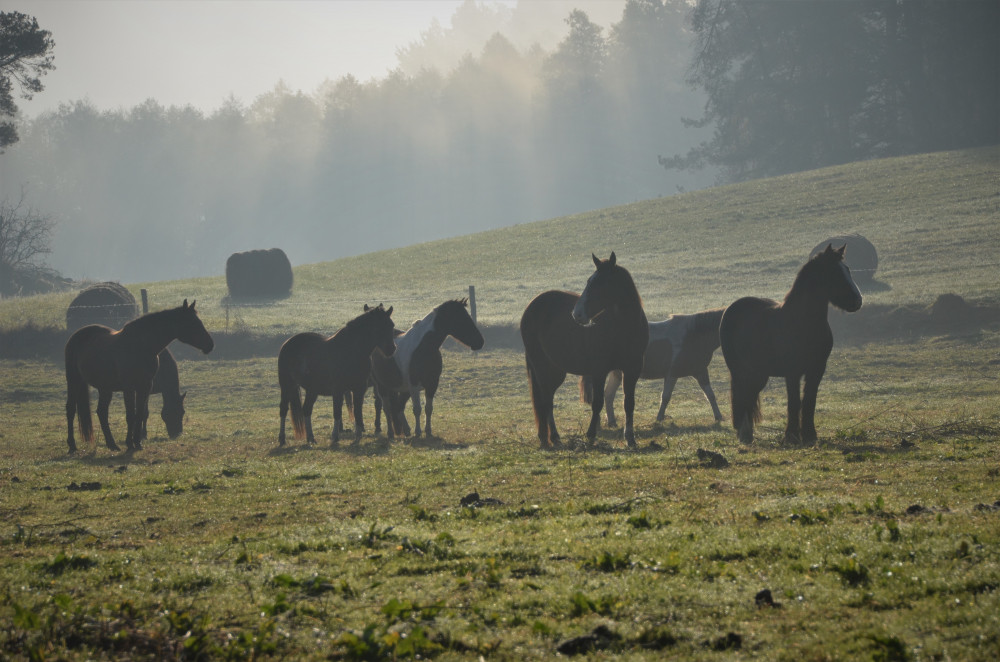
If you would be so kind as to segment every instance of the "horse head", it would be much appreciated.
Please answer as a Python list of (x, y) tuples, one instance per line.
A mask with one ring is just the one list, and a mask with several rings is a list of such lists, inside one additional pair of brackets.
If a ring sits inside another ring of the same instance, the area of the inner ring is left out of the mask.
[(467, 309), (468, 300), (464, 298), (459, 300), (452, 300), (438, 306), (434, 320), (435, 330), (445, 335), (449, 335), (473, 350), (480, 350), (486, 342)]
[(638, 302), (638, 295), (631, 277), (625, 269), (616, 265), (616, 256), (613, 251), (607, 260), (602, 260), (591, 254), (596, 270), (588, 280), (585, 288), (573, 309), (572, 316), (578, 324), (589, 325), (604, 312), (614, 308), (628, 299), (633, 298)]
[(189, 305), (186, 298), (181, 307), (177, 309), (178, 315), (177, 339), (200, 350), (206, 354), (210, 353), (214, 347), (214, 340), (204, 326), (197, 314), (195, 308), (196, 300)]
[(862, 305), (863, 297), (852, 276), (849, 268), (844, 259), (846, 244), (837, 249), (832, 249), (832, 244), (828, 244), (827, 248), (817, 255), (815, 259), (820, 260), (824, 267), (824, 276), (823, 280), (829, 301), (835, 306), (847, 312), (856, 312)]
[(186, 392), (181, 395), (179, 399), (168, 399), (165, 395), (160, 415), (166, 427), (169, 439), (175, 439), (181, 435), (183, 431), (183, 423), (185, 412), (183, 405), (183, 401), (186, 396)]
[(378, 306), (370, 307), (365, 304), (365, 317), (370, 318), (372, 327), (372, 332), (376, 342), (376, 346), (386, 357), (390, 356), (394, 353), (396, 348), (395, 341), (396, 336), (394, 323), (391, 318), (393, 308), (391, 305), (387, 310), (381, 302)]

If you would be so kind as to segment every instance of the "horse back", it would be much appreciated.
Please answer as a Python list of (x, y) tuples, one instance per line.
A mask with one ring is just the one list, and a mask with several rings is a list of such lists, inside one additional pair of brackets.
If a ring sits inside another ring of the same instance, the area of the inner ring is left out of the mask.
[(734, 302), (723, 313), (719, 331), (723, 354), (730, 371), (752, 371), (770, 376), (798, 376), (813, 366), (824, 365), (832, 348), (832, 336), (828, 324), (819, 325), (802, 324), (783, 309), (782, 305), (773, 300), (754, 297), (745, 297)]
[(82, 327), (72, 334), (66, 344), (64, 351), (67, 374), (73, 369), (89, 384), (98, 388), (111, 388), (115, 390), (121, 390), (119, 375), (113, 349), (113, 339), (116, 333), (110, 328), (104, 325), (94, 324)]

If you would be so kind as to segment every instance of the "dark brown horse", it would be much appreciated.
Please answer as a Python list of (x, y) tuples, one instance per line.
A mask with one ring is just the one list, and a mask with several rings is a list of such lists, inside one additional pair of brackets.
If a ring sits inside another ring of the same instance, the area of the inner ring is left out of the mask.
[[(833, 338), (827, 317), (829, 303), (848, 312), (858, 311), (862, 304), (862, 296), (844, 260), (844, 246), (836, 250), (829, 246), (809, 260), (800, 270), (792, 286), (781, 303), (768, 299), (745, 297), (733, 302), (724, 312), (720, 327), (721, 346), (731, 377), (732, 423), (742, 443), (752, 443), (754, 426), (761, 418), (759, 395), (771, 376), (783, 377), (786, 381), (788, 418), (784, 438), (788, 443), (817, 441), (814, 417), (818, 390), (833, 344)], [(804, 376), (804, 388), (800, 399), (800, 384)]]
[[(676, 314), (663, 321), (649, 323), (649, 342), (646, 349), (641, 379), (663, 379), (660, 404), (656, 420), (663, 421), (676, 382), (681, 377), (692, 377), (696, 379), (711, 407), (717, 422), (723, 420), (709, 377), (708, 368), (715, 350), (720, 346), (719, 327), (724, 308), (718, 308), (691, 314)], [(617, 389), (622, 380), (622, 371), (615, 370), (610, 373), (604, 390), (606, 417), (608, 427), (617, 427), (614, 409), (614, 401)], [(591, 403), (592, 389), (589, 377), (581, 377), (581, 396), (584, 402)]]
[[(625, 418), (624, 435), (629, 447), (635, 448), (633, 421), (636, 384), (641, 372), (649, 335), (648, 324), (637, 289), (628, 271), (616, 264), (616, 257), (613, 251), (610, 258), (603, 261), (592, 255), (596, 268), (582, 294), (551, 290), (538, 295), (526, 308), (521, 318), (520, 329), (525, 348), (526, 363), (535, 418), (542, 447), (558, 446), (560, 442), (553, 415), (554, 395), (568, 373), (592, 377), (596, 392), (603, 392), (607, 374), (616, 368), (623, 371)], [(594, 398), (587, 437), (592, 443), (599, 427), (603, 398)]]
[(86, 325), (72, 334), (65, 347), (65, 364), (68, 396), (66, 406), (68, 433), (67, 442), (71, 453), (76, 451), (73, 428), (73, 417), (77, 414), (79, 430), (87, 443), (93, 440), (93, 433), (89, 402), (89, 385), (98, 389), (97, 413), (107, 446), (114, 451), (118, 451), (108, 421), (109, 405), (114, 391), (123, 391), (127, 424), (126, 445), (129, 450), (140, 450), (143, 424), (148, 416), (148, 399), (159, 362), (158, 355), (175, 339), (208, 353), (214, 348), (214, 341), (196, 314), (194, 301), (189, 305), (185, 299), (181, 307), (150, 313), (125, 324), (119, 332), (100, 325)]
[(372, 354), (372, 370), (377, 386), (377, 397), (381, 397), (385, 408), (388, 438), (394, 438), (395, 434), (409, 434), (403, 411), (407, 400), (411, 401), (415, 421), (414, 436), (421, 437), (420, 417), (421, 413), (420, 390), (425, 392), (425, 432), (428, 437), (432, 436), (431, 421), (435, 394), (438, 388), (443, 365), (440, 348), (449, 335), (474, 350), (482, 349), (485, 341), (468, 312), (466, 299), (447, 301), (438, 306), (396, 339), (396, 353), (389, 358), (377, 351)]
[[(394, 327), (391, 317), (392, 307), (386, 309), (380, 304), (348, 322), (345, 326), (329, 338), (317, 333), (301, 333), (291, 337), (281, 347), (278, 358), (278, 374), (281, 393), (279, 446), (286, 442), (285, 428), (286, 418), (290, 408), (295, 439), (301, 439), (304, 435), (308, 443), (315, 443), (311, 420), (313, 406), (319, 396), (333, 396), (334, 425), (331, 435), (331, 445), (337, 445), (342, 427), (342, 412), (345, 393), (352, 392), (355, 426), (355, 444), (360, 441), (364, 429), (362, 415), (363, 396), (367, 388), (371, 370), (370, 355), (377, 347), (389, 356), (395, 351)], [(305, 390), (304, 402), (300, 400), (300, 388)]]
[[(183, 433), (183, 422), (185, 413), (184, 404), (186, 392), (182, 394), (179, 389), (179, 375), (176, 361), (167, 347), (166, 348), (158, 354), (159, 365), (154, 377), (150, 394), (161, 394), (162, 398), (161, 418), (165, 425), (169, 439), (175, 439)], [(141, 437), (144, 441), (147, 437), (147, 419), (143, 420)]]

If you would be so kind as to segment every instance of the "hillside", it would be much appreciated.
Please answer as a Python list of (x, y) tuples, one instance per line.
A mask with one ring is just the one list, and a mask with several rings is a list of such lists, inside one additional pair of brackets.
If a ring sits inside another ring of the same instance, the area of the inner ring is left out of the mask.
[[(820, 240), (854, 231), (868, 238), (880, 253), (875, 285), (867, 289), (866, 305), (928, 306), (942, 293), (956, 293), (971, 302), (991, 305), (1000, 302), (996, 278), (1000, 235), (1000, 147), (965, 151), (929, 154), (858, 163), (693, 192), (565, 217), (295, 268), (295, 286), (292, 298), (264, 307), (224, 309), (225, 277), (128, 285), (134, 292), (147, 287), (153, 309), (176, 305), (184, 298), (196, 298), (210, 328), (246, 329), (259, 333), (281, 333), (306, 329), (333, 329), (359, 312), (362, 304), (382, 301), (395, 306), (400, 326), (447, 298), (463, 296), (470, 284), (476, 287), (480, 322), (492, 325), (513, 325), (532, 296), (548, 288), (579, 290), (592, 270), (591, 251), (602, 257), (614, 250), (635, 278), (650, 318), (724, 305), (745, 294), (780, 297), (790, 285), (798, 267)], [(61, 326), (72, 292), (0, 302), (0, 325), (8, 328), (27, 324)]]

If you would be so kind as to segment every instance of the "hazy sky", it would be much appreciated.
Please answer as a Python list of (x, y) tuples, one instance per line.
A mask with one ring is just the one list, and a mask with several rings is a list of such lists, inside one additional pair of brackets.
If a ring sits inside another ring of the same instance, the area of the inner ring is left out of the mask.
[[(21, 111), (30, 117), (65, 102), (87, 99), (100, 109), (130, 108), (152, 97), (164, 105), (192, 105), (207, 112), (218, 108), (230, 93), (247, 105), (281, 80), (292, 90), (313, 93), (321, 82), (351, 74), (363, 81), (382, 77), (397, 65), (396, 50), (418, 40), (435, 20), (446, 30), (461, 1), (453, 0), (209, 0), (0, 0), (0, 9), (18, 11), (37, 17), (40, 27), (53, 33), (56, 69), (42, 79), (46, 89), (32, 100), (16, 99)], [(622, 0), (580, 2), (594, 21), (605, 25), (620, 18)], [(516, 0), (490, 1), (485, 4), (517, 5)], [(521, 0), (556, 5), (552, 0)]]

